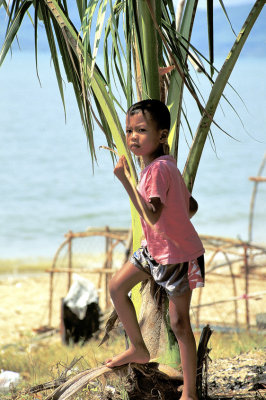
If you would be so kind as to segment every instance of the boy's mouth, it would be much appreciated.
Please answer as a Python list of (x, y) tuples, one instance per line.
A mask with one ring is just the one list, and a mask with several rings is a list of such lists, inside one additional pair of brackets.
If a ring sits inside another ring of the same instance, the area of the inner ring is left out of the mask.
[(135, 143), (134, 143), (130, 145), (130, 149), (139, 148), (141, 147), (137, 144)]

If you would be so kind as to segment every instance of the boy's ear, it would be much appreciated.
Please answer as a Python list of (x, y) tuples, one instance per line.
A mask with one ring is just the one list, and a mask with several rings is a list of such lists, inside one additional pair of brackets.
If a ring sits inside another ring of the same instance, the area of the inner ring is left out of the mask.
[(167, 141), (168, 135), (168, 130), (165, 129), (161, 131), (160, 137), (160, 141), (161, 143), (165, 143)]

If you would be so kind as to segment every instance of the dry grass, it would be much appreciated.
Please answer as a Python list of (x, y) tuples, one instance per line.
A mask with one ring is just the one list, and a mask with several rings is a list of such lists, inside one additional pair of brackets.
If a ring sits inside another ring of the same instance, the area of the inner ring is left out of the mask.
[(47, 269), (51, 268), (52, 261), (48, 258), (27, 258), (23, 259), (0, 259), (0, 274), (7, 275), (17, 274), (24, 273), (36, 273), (43, 272)]
[(71, 346), (67, 346), (63, 345), (58, 334), (54, 337), (38, 341), (27, 340), (27, 338), (16, 344), (2, 347), (0, 355), (0, 364), (2, 369), (19, 372), (24, 380), (30, 385), (34, 385), (57, 378), (70, 364), (74, 358), (81, 360), (75, 366), (76, 369), (81, 370), (92, 368), (102, 363), (113, 354), (122, 351), (124, 347), (124, 342), (121, 338), (117, 338), (108, 344), (104, 344), (99, 348), (99, 339), (93, 339), (83, 346), (79, 345)]
[[(80, 359), (73, 368), (72, 373), (77, 373), (81, 371), (101, 365), (109, 357), (120, 352), (124, 349), (125, 344), (123, 336), (115, 335), (109, 342), (100, 347), (98, 347), (101, 338), (93, 339), (83, 346), (76, 345), (66, 347), (62, 343), (58, 334), (50, 338), (39, 340), (34, 340), (24, 337), (19, 343), (3, 346), (0, 351), (0, 364), (2, 369), (19, 372), (21, 376), (21, 383), (15, 394), (13, 393), (13, 398), (28, 399), (37, 399), (36, 395), (31, 397), (27, 395), (29, 397), (15, 397), (19, 391), (41, 383), (52, 381), (60, 376), (68, 367), (71, 363), (73, 359)], [(211, 338), (210, 343), (211, 351), (210, 356), (213, 360), (221, 358), (232, 357), (251, 350), (262, 349), (266, 346), (266, 340), (265, 336), (256, 332), (250, 333), (245, 332), (239, 333), (222, 333), (214, 332)], [(2, 396), (1, 399), (12, 399), (12, 393)], [(199, 339), (200, 332), (196, 332), (196, 338)]]
[(250, 332), (244, 331), (240, 333), (235, 332), (227, 333), (214, 332), (210, 340), (209, 347), (211, 348), (210, 357), (214, 360), (222, 358), (230, 358), (240, 354), (245, 353), (251, 350), (257, 350), (262, 349), (266, 347), (266, 335), (255, 331)]
[[(0, 353), (0, 369), (19, 372), (21, 377), (21, 383), (17, 390), (23, 390), (35, 385), (57, 379), (71, 363), (73, 359), (80, 359), (74, 366), (73, 373), (101, 365), (109, 357), (122, 351), (125, 346), (124, 337), (116, 335), (110, 341), (99, 348), (100, 338), (92, 340), (83, 346), (66, 347), (61, 342), (60, 336), (57, 334), (49, 338), (41, 339), (35, 336), (33, 329), (47, 323), (47, 309), (49, 289), (47, 274), (36, 274), (36, 277), (24, 280), (18, 275), (10, 281), (4, 278), (0, 282), (3, 309), (1, 326), (2, 330)], [(262, 349), (266, 346), (265, 335), (254, 330), (249, 333), (245, 332), (238, 333), (234, 332), (226, 333), (214, 332), (210, 340), (211, 351), (210, 356), (213, 360), (235, 356), (251, 350)], [(35, 272), (43, 271), (51, 266), (50, 260), (39, 260), (19, 261), (21, 260), (0, 260), (0, 273)], [(60, 298), (64, 296), (66, 288), (65, 276), (57, 277), (54, 303), (55, 305), (52, 326), (59, 327)], [(31, 396), (17, 392), (13, 394), (0, 394), (1, 400), (16, 398), (22, 400), (44, 399), (41, 394)], [(127, 398), (122, 386), (120, 389), (121, 399)], [(221, 306), (215, 311), (215, 315), (221, 314)], [(211, 292), (217, 294), (212, 281)], [(208, 291), (204, 289), (204, 295), (210, 300)], [(228, 319), (228, 308), (222, 307)], [(219, 284), (223, 292), (227, 286)], [(85, 400), (89, 396), (84, 392), (82, 396)], [(199, 340), (200, 332), (196, 332), (196, 339)], [(257, 305), (261, 304), (263, 300), (256, 300)], [(208, 318), (212, 321), (211, 315), (208, 311)], [(191, 320), (195, 322), (194, 312)], [(207, 318), (203, 318), (204, 322), (209, 322)], [(254, 315), (258, 311), (254, 308)], [(254, 291), (258, 290), (254, 286)]]

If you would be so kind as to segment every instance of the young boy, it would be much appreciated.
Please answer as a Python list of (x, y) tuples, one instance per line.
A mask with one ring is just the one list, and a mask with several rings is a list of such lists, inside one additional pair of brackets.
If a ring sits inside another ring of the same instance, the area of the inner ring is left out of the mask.
[(173, 157), (167, 155), (167, 139), (170, 127), (170, 115), (167, 107), (161, 102), (157, 100), (144, 100), (130, 107), (126, 117), (126, 138), (128, 147), (134, 155), (142, 158), (145, 167), (141, 173), (137, 194), (128, 179), (129, 168), (124, 155), (120, 158), (114, 170), (115, 175), (120, 180), (140, 215), (145, 241), (140, 248), (112, 279), (109, 287), (111, 296), (119, 318), (130, 340), (130, 347), (121, 354), (106, 361), (107, 367), (113, 367), (132, 362), (141, 363), (147, 363), (150, 359), (150, 355), (143, 340), (134, 307), (128, 295), (131, 289), (139, 282), (145, 280), (150, 276), (160, 285), (164, 288), (169, 298), (169, 312), (171, 327), (178, 341), (183, 372), (184, 384), (181, 400), (196, 400), (196, 345), (190, 322), (189, 312), (192, 290), (196, 287), (204, 286), (204, 250), (201, 242), (193, 226), (190, 221), (190, 217), (197, 211), (197, 203), (191, 196), (187, 189)]

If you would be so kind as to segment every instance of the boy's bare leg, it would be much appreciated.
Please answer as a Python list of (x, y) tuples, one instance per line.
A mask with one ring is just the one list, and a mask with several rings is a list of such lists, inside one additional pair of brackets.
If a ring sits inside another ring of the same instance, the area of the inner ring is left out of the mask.
[(112, 279), (109, 286), (110, 294), (119, 318), (122, 323), (127, 334), (130, 340), (130, 347), (124, 352), (106, 361), (106, 366), (113, 367), (133, 362), (140, 363), (145, 363), (149, 361), (150, 355), (144, 342), (137, 319), (136, 313), (132, 302), (128, 295), (131, 289), (139, 282), (147, 279), (149, 275), (139, 269), (128, 261), (117, 273)]
[(183, 372), (184, 383), (183, 392), (180, 400), (197, 400), (196, 386), (197, 360), (196, 345), (194, 336), (192, 331), (189, 314), (189, 310), (192, 292), (189, 290), (182, 295), (169, 298), (169, 313), (172, 329), (178, 341)]

